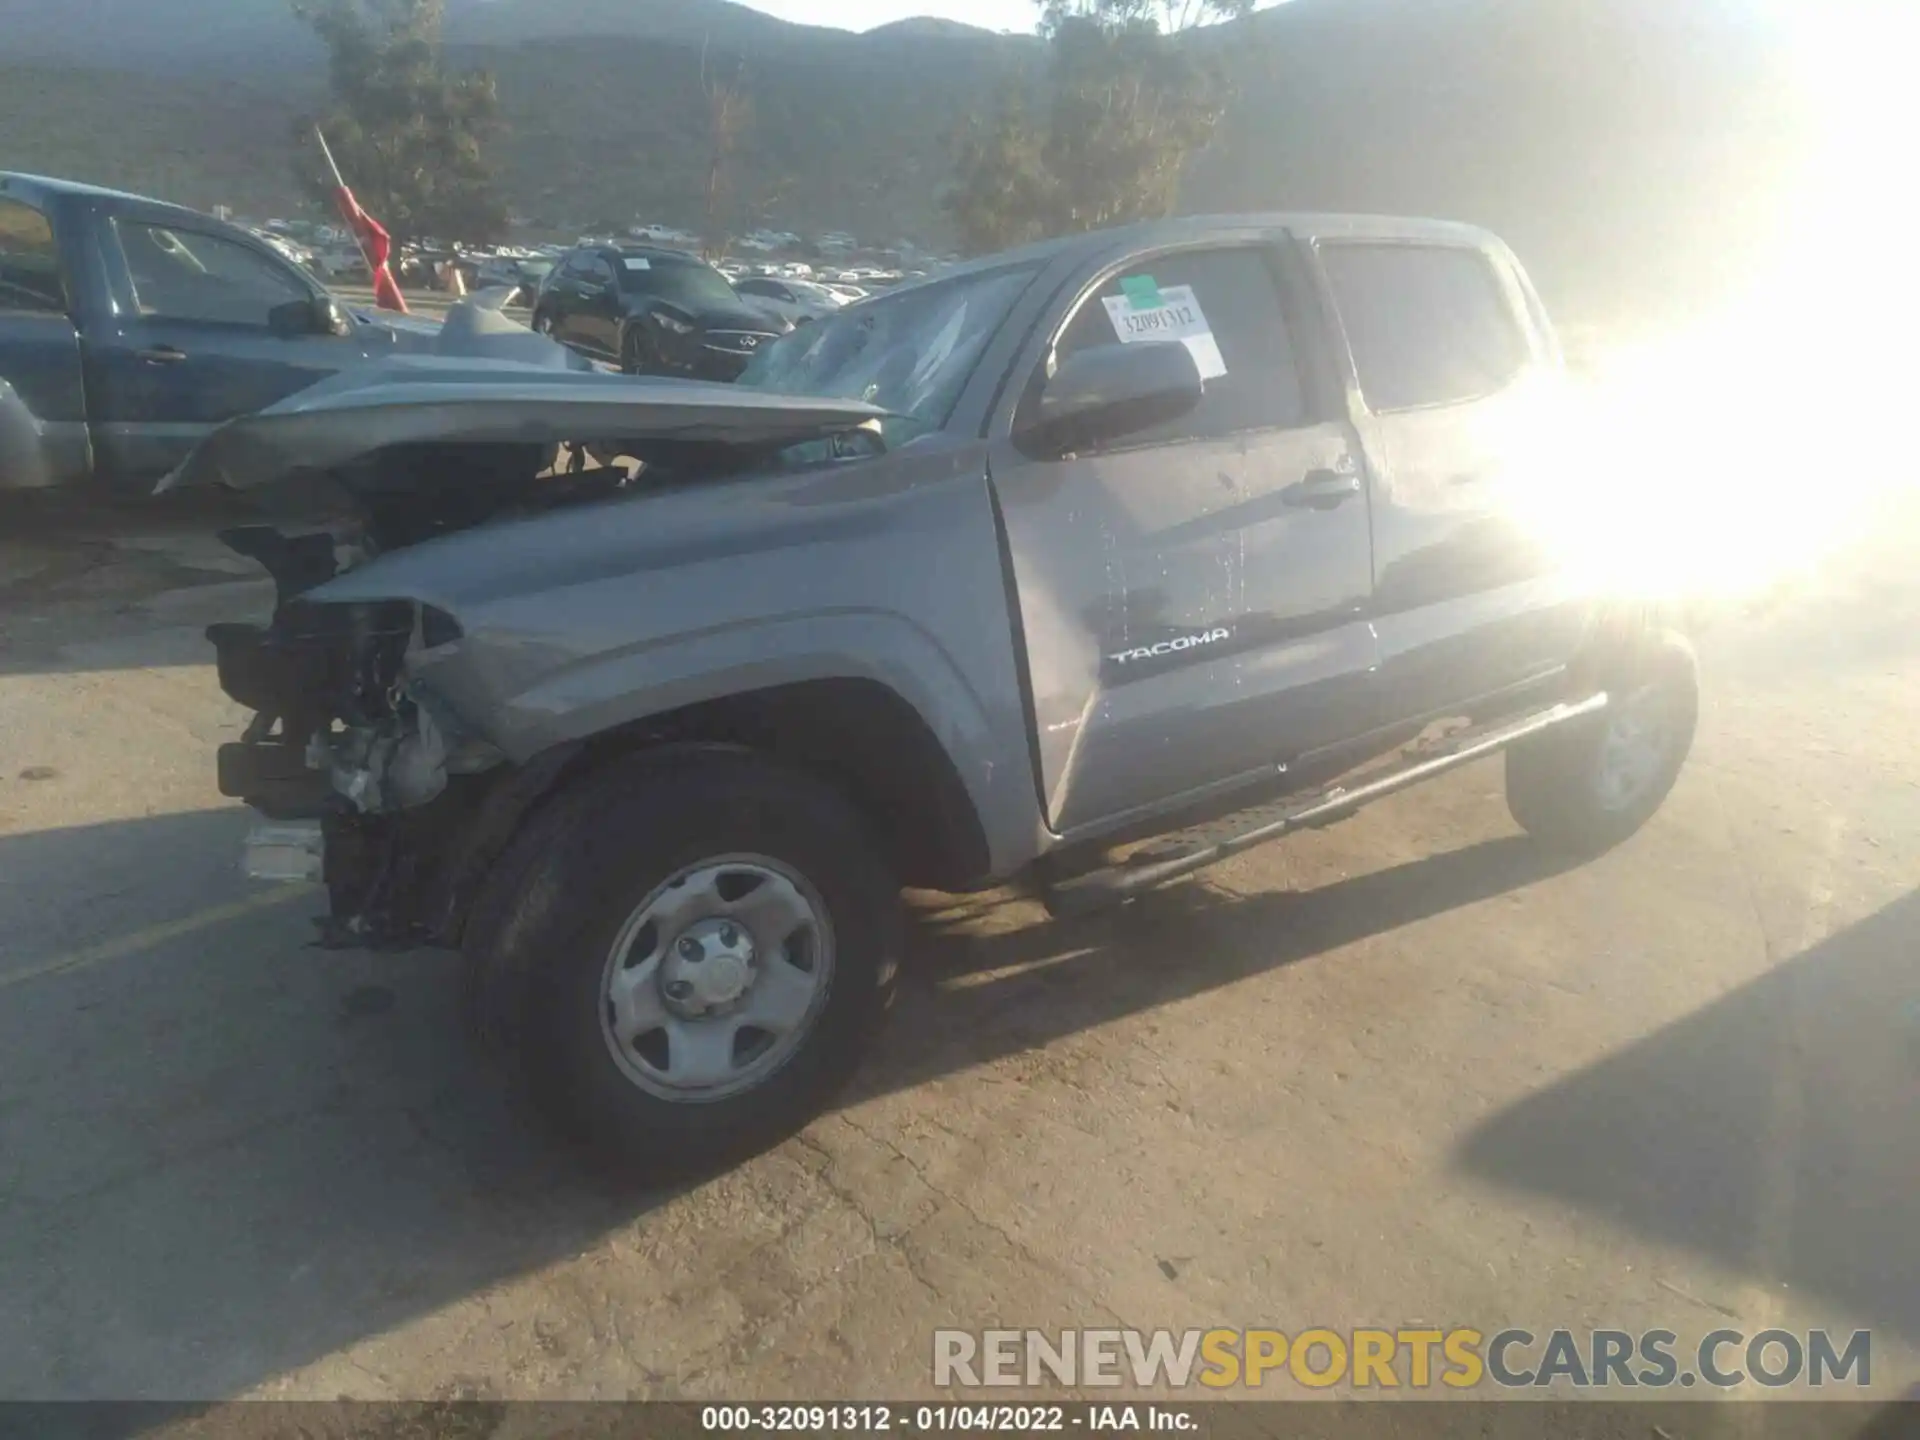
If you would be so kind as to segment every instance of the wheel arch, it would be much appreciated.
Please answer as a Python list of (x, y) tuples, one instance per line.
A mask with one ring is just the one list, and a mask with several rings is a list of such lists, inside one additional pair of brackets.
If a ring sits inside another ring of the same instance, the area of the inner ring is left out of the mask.
[(764, 755), (834, 786), (873, 828), (903, 884), (957, 890), (989, 874), (993, 862), (982, 819), (955, 763), (918, 710), (897, 691), (876, 680), (854, 676), (794, 682), (702, 701), (619, 725), (583, 740), (565, 742), (502, 777), (485, 818), (463, 841), (467, 852), (451, 888), (445, 939), (462, 944), (479, 897), (490, 889), (508, 844), (547, 805), (607, 768), (640, 753), (656, 752), (666, 764), (676, 751), (689, 755), (718, 748)]

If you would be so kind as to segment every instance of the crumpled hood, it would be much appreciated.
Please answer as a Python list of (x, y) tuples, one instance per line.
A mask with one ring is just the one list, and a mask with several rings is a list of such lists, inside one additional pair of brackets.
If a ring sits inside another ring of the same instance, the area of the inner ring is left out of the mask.
[(334, 471), (388, 447), (432, 443), (556, 444), (574, 441), (666, 440), (759, 448), (786, 446), (854, 430), (881, 419), (886, 412), (860, 402), (779, 395), (719, 384), (554, 369), (510, 361), (437, 356), (400, 356), (339, 374), (261, 411), (223, 424), (158, 485), (159, 491), (210, 484), (251, 490), (297, 474)]
[(393, 312), (352, 309), (349, 314), (361, 325), (390, 333), (399, 347), (408, 350), (422, 350), (440, 332), (441, 322), (420, 316), (398, 314)]

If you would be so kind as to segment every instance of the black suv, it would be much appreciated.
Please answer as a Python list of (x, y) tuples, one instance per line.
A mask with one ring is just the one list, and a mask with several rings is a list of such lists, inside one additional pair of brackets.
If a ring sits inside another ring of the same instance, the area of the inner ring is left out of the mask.
[(765, 346), (794, 327), (747, 306), (720, 272), (689, 253), (650, 247), (618, 245), (583, 245), (573, 250), (547, 277), (536, 298), (532, 319), (533, 328), (591, 356), (616, 361), (627, 374), (674, 375), (728, 382), (736, 378)]

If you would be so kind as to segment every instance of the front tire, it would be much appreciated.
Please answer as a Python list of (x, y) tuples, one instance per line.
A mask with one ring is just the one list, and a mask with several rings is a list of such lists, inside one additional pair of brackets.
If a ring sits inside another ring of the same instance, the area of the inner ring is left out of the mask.
[(1692, 648), (1676, 633), (1650, 635), (1644, 644), (1614, 664), (1605, 680), (1611, 701), (1605, 710), (1517, 745), (1506, 752), (1506, 795), (1511, 815), (1531, 837), (1554, 850), (1581, 856), (1597, 855), (1625, 841), (1645, 825), (1665, 801), (1689, 755), (1696, 732), (1699, 700), (1697, 662)]
[(619, 367), (623, 373), (634, 376), (641, 376), (656, 372), (658, 368), (653, 362), (651, 350), (644, 337), (637, 329), (629, 329), (621, 339)]
[(705, 1170), (773, 1144), (811, 1120), (851, 1076), (890, 1004), (900, 946), (899, 890), (858, 814), (832, 788), (747, 751), (677, 747), (613, 761), (557, 799), (518, 837), (501, 864), (493, 896), (468, 926), (470, 963), (483, 1021), (509, 1045), (540, 1109), (607, 1168), (654, 1177)]

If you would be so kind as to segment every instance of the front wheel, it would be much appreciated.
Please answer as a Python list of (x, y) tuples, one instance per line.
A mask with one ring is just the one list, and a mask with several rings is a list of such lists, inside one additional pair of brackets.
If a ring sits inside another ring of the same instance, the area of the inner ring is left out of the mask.
[(638, 329), (630, 329), (623, 335), (620, 347), (620, 369), (625, 374), (639, 376), (653, 373), (657, 368), (653, 363), (651, 347)]
[(469, 950), (484, 1020), (513, 1047), (534, 1097), (557, 1123), (609, 1167), (657, 1176), (706, 1168), (776, 1142), (812, 1118), (850, 1076), (875, 1034), (891, 997), (899, 949), (898, 890), (859, 816), (836, 792), (812, 778), (745, 752), (682, 749), (619, 760), (553, 803), (515, 843), (503, 863), (492, 913), (473, 917)]
[(1599, 854), (1634, 835), (1664, 803), (1689, 755), (1696, 731), (1699, 705), (1697, 663), (1691, 647), (1676, 633), (1653, 635), (1637, 651), (1619, 661), (1608, 678), (1609, 705), (1603, 711), (1512, 747), (1506, 754), (1506, 791), (1510, 813), (1529, 835), (1554, 849), (1581, 855)]

